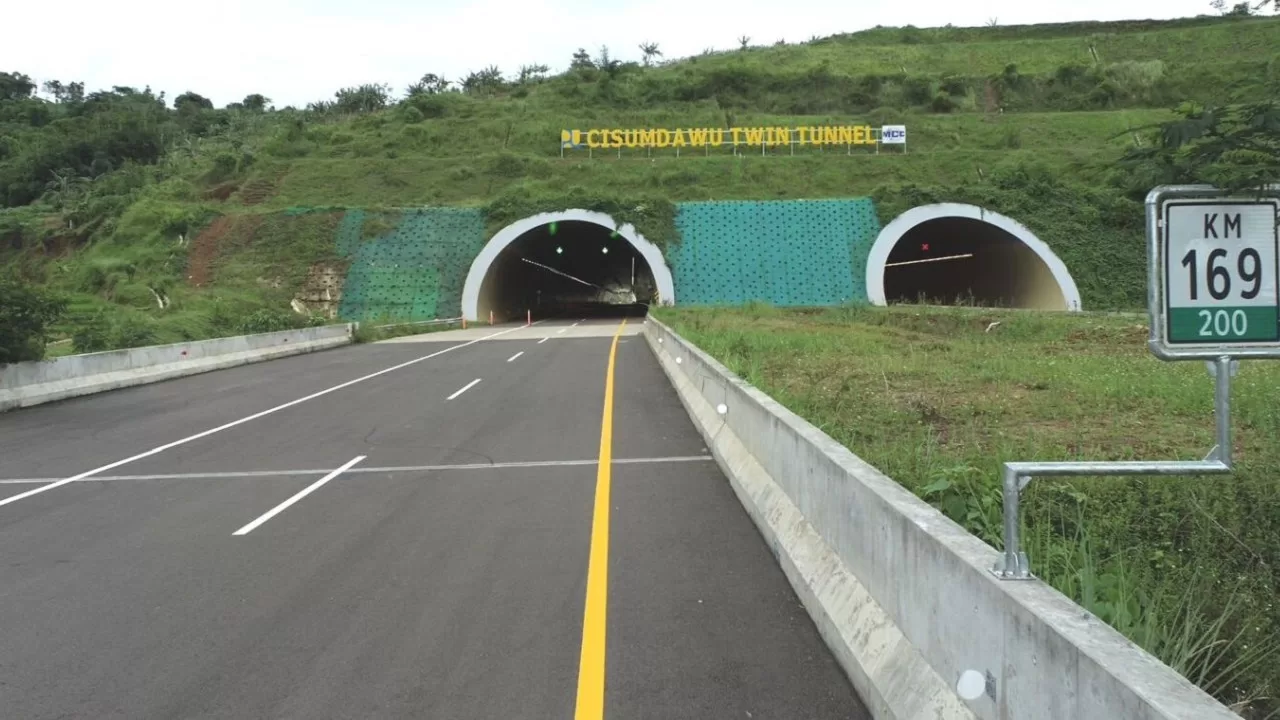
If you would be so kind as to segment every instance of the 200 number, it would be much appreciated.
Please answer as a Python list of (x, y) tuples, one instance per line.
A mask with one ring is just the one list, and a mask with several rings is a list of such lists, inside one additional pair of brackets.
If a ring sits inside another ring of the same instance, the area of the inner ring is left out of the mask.
[(1230, 335), (1241, 337), (1245, 335), (1248, 329), (1247, 316), (1243, 310), (1235, 310), (1229, 313), (1225, 310), (1212, 311), (1208, 310), (1200, 310), (1198, 315), (1204, 322), (1198, 334), (1203, 337), (1221, 337)]
[[(1206, 283), (1210, 296), (1216, 300), (1223, 300), (1230, 294), (1232, 279), (1227, 268), (1217, 264), (1218, 260), (1227, 257), (1228, 251), (1221, 247), (1210, 251), (1206, 265)], [(1262, 268), (1260, 255), (1255, 248), (1243, 248), (1236, 262), (1239, 277), (1246, 283), (1252, 283), (1252, 287), (1242, 290), (1240, 296), (1245, 299), (1253, 299), (1260, 293), (1262, 282)], [(1197, 251), (1193, 249), (1187, 252), (1180, 264), (1189, 269), (1189, 287), (1191, 300), (1198, 300)]]

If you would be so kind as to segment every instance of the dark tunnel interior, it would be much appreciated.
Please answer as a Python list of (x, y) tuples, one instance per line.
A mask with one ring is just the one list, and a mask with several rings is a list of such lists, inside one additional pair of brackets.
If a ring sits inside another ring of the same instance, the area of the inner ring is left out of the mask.
[(886, 303), (918, 303), (934, 305), (966, 305), (1067, 310), (1064, 293), (1043, 259), (1027, 244), (995, 225), (971, 218), (948, 217), (921, 222), (903, 235), (890, 252), (884, 271), (884, 290)]
[(577, 221), (562, 221), (541, 226), (519, 237), (502, 251), (486, 274), (480, 292), (479, 314), (486, 319), (491, 309), (498, 321), (523, 318), (530, 310), (534, 319), (564, 316), (599, 317), (644, 316), (650, 304), (656, 303), (656, 283), (648, 263), (628, 240), (610, 229), (593, 223)]

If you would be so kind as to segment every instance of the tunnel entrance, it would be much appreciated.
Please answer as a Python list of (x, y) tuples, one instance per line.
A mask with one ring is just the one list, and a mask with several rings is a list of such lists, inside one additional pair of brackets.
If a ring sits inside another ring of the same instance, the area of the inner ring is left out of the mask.
[(546, 213), (520, 220), (497, 233), (474, 259), (464, 287), (462, 307), (464, 317), (473, 320), (487, 320), (491, 311), (497, 321), (524, 319), (529, 311), (535, 319), (558, 316), (643, 316), (651, 305), (674, 303), (674, 290), (671, 275), (659, 249), (627, 225), (620, 227), (606, 214), (582, 210), (568, 210), (555, 213)]
[(1079, 294), (1073, 279), (1053, 252), (1021, 225), (1009, 219), (974, 206), (946, 204), (912, 209), (885, 227), (869, 255), (867, 267), (868, 298), (875, 304), (910, 303), (1060, 310), (1080, 310)]
[(589, 222), (566, 221), (548, 223), (525, 232), (501, 251), (485, 277), (480, 293), (482, 300), (481, 314), (486, 315), (483, 299), (500, 318), (524, 317), (527, 310), (537, 317), (568, 316), (643, 316), (656, 298), (654, 276), (646, 260), (628, 241), (609, 229)]

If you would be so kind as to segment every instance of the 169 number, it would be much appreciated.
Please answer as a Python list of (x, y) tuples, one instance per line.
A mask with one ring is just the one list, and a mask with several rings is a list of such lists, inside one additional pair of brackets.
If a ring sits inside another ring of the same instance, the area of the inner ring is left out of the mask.
[[(1246, 288), (1241, 290), (1240, 296), (1245, 299), (1253, 299), (1259, 295), (1262, 285), (1262, 267), (1260, 255), (1255, 248), (1243, 248), (1238, 256), (1236, 266), (1239, 278), (1246, 284)], [(1220, 300), (1227, 298), (1231, 291), (1232, 278), (1228, 268), (1216, 263), (1228, 256), (1228, 251), (1222, 248), (1218, 248), (1209, 252), (1205, 269), (1207, 290), (1213, 299)], [(1188, 268), (1190, 300), (1198, 299), (1199, 282), (1197, 267), (1197, 251), (1193, 249), (1186, 253), (1181, 262), (1182, 266)]]

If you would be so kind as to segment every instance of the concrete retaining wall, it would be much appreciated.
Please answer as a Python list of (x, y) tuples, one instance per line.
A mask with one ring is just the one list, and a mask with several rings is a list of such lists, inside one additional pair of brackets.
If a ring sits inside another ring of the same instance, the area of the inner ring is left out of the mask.
[(352, 325), (343, 324), (167, 345), (143, 347), (63, 357), (45, 361), (16, 363), (0, 366), (0, 412), (114, 389), (149, 383), (240, 365), (326, 349), (352, 343)]
[[(1209, 695), (1041, 581), (1001, 582), (988, 571), (999, 553), (811, 425), (747, 383), (650, 317), (643, 333), (703, 436), (832, 650), (876, 719), (979, 718), (986, 720), (1147, 720), (1164, 719), (1227, 720), (1239, 718)], [(986, 692), (976, 700), (962, 701), (955, 689), (962, 672), (974, 669), (986, 678)]]

